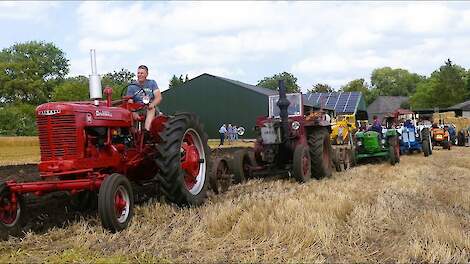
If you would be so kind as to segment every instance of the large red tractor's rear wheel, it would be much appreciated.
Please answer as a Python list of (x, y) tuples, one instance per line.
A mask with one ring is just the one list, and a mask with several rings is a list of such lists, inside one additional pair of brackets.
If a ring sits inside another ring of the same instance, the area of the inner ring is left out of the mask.
[(5, 183), (0, 183), (0, 239), (7, 239), (8, 235), (17, 236), (21, 235), (23, 227), (25, 223), (26, 216), (25, 203), (23, 198), (21, 195), (10, 193), (6, 188)]
[(155, 161), (159, 169), (157, 176), (158, 187), (158, 193), (166, 200), (177, 204), (181, 206), (188, 205), (198, 205), (202, 204), (206, 197), (209, 178), (207, 174), (208, 168), (210, 151), (207, 142), (207, 136), (203, 129), (203, 127), (196, 115), (189, 113), (180, 113), (168, 119), (164, 126), (164, 130), (158, 134), (162, 141), (156, 147), (158, 151), (158, 155)]
[(295, 147), (293, 158), (293, 175), (296, 180), (301, 183), (305, 183), (311, 179), (311, 159), (309, 149), (308, 147), (302, 144), (300, 144)]
[(98, 211), (103, 227), (112, 232), (117, 232), (126, 228), (133, 216), (134, 199), (132, 187), (128, 179), (123, 175), (115, 173), (105, 178), (100, 187), (98, 199)]
[(330, 136), (327, 127), (322, 127), (314, 130), (309, 136), (308, 142), (310, 151), (311, 163), (312, 176), (318, 179), (321, 179), (325, 177), (330, 177), (332, 174), (332, 149), (330, 141)]

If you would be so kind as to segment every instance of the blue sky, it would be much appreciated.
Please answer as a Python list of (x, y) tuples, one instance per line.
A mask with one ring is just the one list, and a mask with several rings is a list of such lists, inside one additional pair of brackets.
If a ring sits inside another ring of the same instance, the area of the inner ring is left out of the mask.
[(401, 67), (427, 76), (448, 58), (466, 68), (470, 68), (470, 2), (276, 2), (90, 2), (0, 2), (0, 48), (6, 48), (17, 42), (40, 40), (54, 43), (65, 52), (70, 62), (70, 75), (89, 75), (89, 48), (97, 49), (99, 73), (104, 73), (125, 68), (134, 71), (139, 64), (147, 64), (150, 69), (150, 78), (156, 79), (163, 91), (168, 87), (168, 81), (172, 74), (188, 74), (190, 78), (205, 72), (253, 84), (267, 76), (284, 71), (293, 73), (304, 91), (316, 83), (326, 83), (337, 88), (356, 78), (364, 78), (369, 82), (371, 72), (374, 68), (386, 66)]

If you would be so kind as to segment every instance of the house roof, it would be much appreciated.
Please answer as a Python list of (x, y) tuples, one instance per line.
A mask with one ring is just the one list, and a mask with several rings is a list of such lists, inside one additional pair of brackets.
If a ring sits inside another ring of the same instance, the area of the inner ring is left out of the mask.
[(449, 109), (455, 109), (466, 110), (470, 110), (470, 100), (468, 101), (467, 101), (457, 104), (453, 106), (449, 107)]
[(368, 106), (367, 111), (369, 114), (374, 113), (389, 113), (394, 111), (400, 108), (401, 104), (409, 100), (409, 97), (403, 96), (378, 96), (375, 101)]

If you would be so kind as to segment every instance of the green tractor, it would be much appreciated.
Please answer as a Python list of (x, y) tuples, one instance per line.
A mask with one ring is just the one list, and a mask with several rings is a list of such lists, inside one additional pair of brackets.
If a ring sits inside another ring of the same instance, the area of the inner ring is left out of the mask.
[(398, 134), (395, 129), (388, 129), (381, 133), (374, 131), (360, 131), (355, 134), (356, 146), (356, 157), (357, 161), (368, 159), (377, 158), (386, 159), (390, 161), (391, 165), (395, 165), (395, 164), (400, 162), (400, 151), (399, 147)]

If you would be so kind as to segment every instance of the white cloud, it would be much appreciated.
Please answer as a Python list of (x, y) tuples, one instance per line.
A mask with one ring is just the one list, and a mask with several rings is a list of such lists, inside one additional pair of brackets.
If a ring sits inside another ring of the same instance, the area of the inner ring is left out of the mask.
[(131, 39), (126, 39), (126, 38), (114, 40), (110, 40), (94, 38), (85, 37), (80, 40), (79, 45), (80, 50), (84, 51), (88, 51), (91, 49), (96, 49), (101, 51), (110, 52), (133, 52), (137, 51), (138, 47), (136, 43)]
[(414, 3), (409, 5), (406, 9), (399, 13), (399, 17), (403, 17), (404, 21), (410, 31), (415, 32), (421, 33), (438, 32), (448, 29), (452, 18), (455, 13), (451, 10), (443, 3), (428, 3), (422, 4)]
[(197, 39), (190, 43), (186, 43), (177, 46), (170, 50), (169, 61), (176, 64), (197, 65), (208, 63), (214, 65), (218, 65), (226, 63), (241, 63), (254, 60), (258, 60), (271, 54), (286, 51), (293, 49), (300, 48), (306, 39), (313, 39), (314, 35), (314, 31), (306, 29), (298, 32), (252, 31), (252, 30), (233, 35), (220, 35), (213, 37), (204, 37)]
[(338, 46), (346, 48), (355, 47), (367, 47), (376, 44), (381, 39), (381, 35), (370, 31), (365, 29), (356, 29), (352, 28), (354, 29), (343, 31), (337, 40)]
[(59, 7), (60, 3), (56, 2), (45, 2), (23, 1), (0, 1), (0, 20), (4, 19), (11, 20), (33, 20), (37, 21), (42, 20), (47, 18), (50, 10)]
[(158, 72), (168, 72), (168, 79), (173, 74), (189, 73), (194, 74), (207, 72), (231, 78), (245, 78), (239, 80), (252, 83), (263, 78), (260, 74), (279, 69), (291, 69), (301, 83), (311, 87), (310, 81), (325, 82), (340, 86), (351, 77), (367, 79), (374, 68), (383, 66), (402, 67), (427, 75), (448, 56), (458, 57), (470, 66), (467, 49), (469, 41), (465, 36), (470, 26), (470, 6), (435, 2), (418, 3), (388, 2), (375, 3), (369, 2), (350, 3), (324, 2), (162, 2), (115, 3), (111, 2), (83, 2), (78, 9), (79, 38), (78, 47), (83, 54), (93, 47), (104, 56), (109, 57), (116, 53), (123, 54), (121, 59), (106, 59), (104, 68), (111, 68), (114, 62), (121, 67), (132, 68), (140, 62), (158, 68)]

